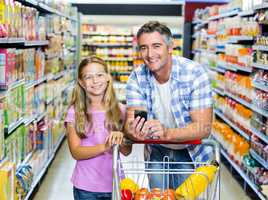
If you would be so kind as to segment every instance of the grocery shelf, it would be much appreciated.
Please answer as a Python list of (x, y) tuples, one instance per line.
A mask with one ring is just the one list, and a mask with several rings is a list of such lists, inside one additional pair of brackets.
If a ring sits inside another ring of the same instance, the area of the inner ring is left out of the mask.
[(224, 90), (223, 92), (222, 90), (217, 88), (213, 88), (213, 91), (216, 93), (222, 95), (220, 96), (225, 96)]
[(54, 158), (54, 155), (52, 155), (48, 160), (38, 175), (35, 179), (33, 183), (32, 184), (31, 188), (24, 199), (25, 200), (29, 200), (34, 190), (39, 183), (46, 172), (49, 166)]
[(234, 16), (238, 14), (239, 12), (239, 10), (234, 10), (229, 12), (221, 14), (220, 14), (216, 16), (210, 17), (208, 19), (209, 21), (216, 20), (222, 18)]
[(204, 20), (206, 21), (202, 21), (202, 22), (197, 24), (196, 27), (198, 29), (208, 24), (209, 22), (209, 20)]
[(252, 104), (251, 104), (240, 98), (235, 96), (235, 95), (230, 94), (229, 92), (225, 92), (225, 94), (238, 102), (254, 111), (266, 117), (268, 117), (268, 112)]
[(208, 66), (207, 68), (210, 70), (211, 70), (221, 73), (225, 73), (226, 71), (226, 69), (222, 68), (218, 66), (219, 67), (212, 67)]
[(104, 60), (109, 61), (133, 61), (133, 58), (131, 57), (118, 58), (114, 57), (107, 57), (105, 58), (104, 59)]
[(259, 190), (257, 186), (253, 183), (242, 169), (231, 159), (225, 151), (221, 148), (220, 152), (231, 165), (238, 173), (247, 183), (253, 190), (258, 196), (261, 200), (267, 200), (267, 199)]
[(29, 118), (24, 118), (24, 122), (25, 126), (27, 126), (31, 123), (36, 119), (36, 116), (32, 116)]
[(48, 40), (43, 40), (45, 41), (39, 40), (41, 41), (37, 40), (34, 40), (36, 41), (25, 41), (24, 46), (45, 46), (49, 44)]
[(256, 12), (253, 10), (249, 10), (245, 11), (239, 12), (238, 16), (243, 17), (251, 16), (255, 14)]
[(20, 167), (21, 166), (27, 164), (27, 163), (30, 159), (34, 153), (33, 152), (33, 151), (29, 153), (20, 164), (17, 165), (16, 169), (17, 171)]
[(255, 88), (262, 90), (266, 92), (268, 92), (268, 86), (265, 85), (257, 82), (258, 81), (253, 81), (252, 83)]
[(26, 6), (35, 7), (35, 9), (38, 5), (38, 1), (36, 0), (16, 0)]
[(7, 41), (7, 43), (11, 44), (13, 43), (17, 44), (26, 42), (25, 41), (25, 39), (23, 38), (8, 38)]
[(252, 72), (252, 68), (250, 67), (244, 67), (234, 64), (229, 64), (236, 69), (236, 70), (250, 73)]
[(247, 140), (249, 141), (250, 140), (250, 136), (248, 135), (243, 131), (239, 128), (232, 122), (222, 114), (222, 112), (216, 109), (214, 109), (213, 112), (229, 125), (237, 132)]
[(39, 46), (45, 46), (49, 44), (50, 43), (46, 40), (42, 41), (43, 40), (38, 40), (30, 41), (26, 40), (23, 38), (0, 38), (0, 44), (2, 45), (6, 45), (4, 46), (8, 45), (17, 46), (19, 45), (19, 47), (24, 46), (24, 47)]
[(22, 84), (24, 84), (25, 80), (23, 79), (19, 80), (18, 80), (14, 82), (9, 85), (0, 85), (0, 89), (9, 90), (11, 90), (17, 87)]
[(24, 123), (24, 118), (22, 117), (20, 118), (15, 122), (14, 122), (7, 127), (4, 128), (5, 138), (6, 138), (16, 129), (22, 124)]
[(37, 122), (38, 122), (42, 120), (47, 114), (47, 112), (43, 112), (45, 113), (42, 113), (38, 115), (37, 114), (36, 121)]
[(46, 75), (45, 77), (42, 78), (38, 80), (29, 82), (25, 84), (25, 88), (28, 89), (32, 87), (34, 87), (46, 81), (47, 79)]
[(103, 43), (96, 43), (92, 44), (84, 43), (82, 45), (90, 46), (103, 47), (132, 47), (132, 43), (122, 44), (117, 43), (119, 44), (113, 44), (105, 43), (107, 44)]
[(61, 78), (66, 74), (66, 70), (59, 72), (53, 76), (53, 80), (56, 80)]
[(236, 43), (240, 41), (253, 41), (254, 39), (254, 37), (250, 36), (229, 36), (227, 41), (229, 42), (227, 43)]
[(16, 0), (26, 6), (32, 7), (37, 9), (40, 12), (44, 13), (55, 14), (59, 16), (64, 17), (71, 20), (76, 21), (78, 20), (74, 18), (69, 16), (66, 14), (62, 13), (51, 7), (41, 2), (39, 2), (36, 0)]
[(55, 145), (54, 149), (53, 150), (54, 153), (56, 153), (60, 146), (65, 137), (65, 135), (66, 134), (62, 133)]
[(55, 156), (55, 154), (57, 151), (60, 145), (63, 141), (65, 137), (65, 134), (62, 134), (62, 135), (59, 139), (55, 146), (53, 153), (45, 164), (44, 166), (38, 175), (35, 179), (31, 187), (31, 188), (27, 194), (24, 200), (29, 200), (34, 191), (34, 190), (36, 187), (40, 182), (42, 178), (45, 174), (48, 168), (52, 162)]
[(268, 144), (268, 136), (267, 136), (263, 133), (259, 131), (253, 127), (251, 125), (251, 132), (253, 133), (261, 139), (267, 144)]
[(231, 66), (226, 63), (223, 63), (223, 62), (217, 66), (219, 67), (227, 70), (234, 71), (236, 72), (237, 70), (235, 67)]
[(129, 75), (133, 72), (131, 71), (112, 71), (111, 74), (114, 75)]
[(267, 51), (268, 51), (268, 46), (264, 45), (254, 45), (252, 46), (253, 50)]
[(8, 39), (6, 38), (0, 38), (0, 44), (4, 44), (8, 43)]
[(131, 34), (125, 34), (121, 33), (123, 34), (113, 33), (114, 34), (108, 33), (94, 32), (83, 32), (82, 35), (95, 36), (129, 36), (133, 37), (135, 35)]
[(192, 20), (192, 24), (195, 24), (193, 25), (197, 24), (202, 23), (203, 20), (198, 19), (193, 21)]
[(250, 149), (250, 153), (252, 157), (256, 160), (266, 169), (268, 169), (268, 162), (264, 160), (261, 156), (252, 149)]
[(254, 63), (252, 63), (252, 66), (256, 68), (268, 70), (268, 64)]
[(228, 63), (224, 61), (220, 61), (219, 63), (218, 61), (218, 67), (233, 71), (241, 71), (250, 73), (252, 72), (252, 68), (248, 67), (243, 67), (236, 64), (230, 63)]
[(268, 3), (261, 3), (261, 4), (254, 7), (255, 10), (264, 9), (268, 8)]

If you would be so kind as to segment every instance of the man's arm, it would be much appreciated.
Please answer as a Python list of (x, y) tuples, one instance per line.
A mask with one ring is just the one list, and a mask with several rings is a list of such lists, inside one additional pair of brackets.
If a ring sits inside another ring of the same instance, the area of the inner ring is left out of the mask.
[(192, 122), (183, 128), (181, 128), (167, 129), (165, 134), (168, 141), (179, 141), (177, 142), (189, 141), (198, 139), (202, 139), (208, 137), (210, 134), (212, 119), (212, 108), (208, 108), (204, 109), (201, 109), (195, 110), (190, 113), (192, 120)]
[(149, 130), (153, 132), (153, 136), (159, 138), (159, 140), (174, 142), (181, 142), (194, 140), (201, 139), (208, 137), (210, 134), (211, 125), (212, 121), (212, 108), (206, 108), (204, 109), (197, 109), (190, 112), (191, 118), (192, 118), (192, 122), (184, 127), (182, 128), (170, 128), (166, 129), (158, 120), (154, 120), (148, 121), (144, 127), (144, 131)]

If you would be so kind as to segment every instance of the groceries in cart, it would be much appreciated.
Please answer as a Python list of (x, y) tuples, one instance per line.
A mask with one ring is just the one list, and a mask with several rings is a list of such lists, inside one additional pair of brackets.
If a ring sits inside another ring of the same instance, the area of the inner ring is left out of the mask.
[(198, 199), (202, 197), (201, 199), (208, 199), (203, 196), (208, 196), (211, 194), (202, 194), (207, 193), (212, 189), (207, 189), (213, 181), (219, 168), (218, 169), (218, 164), (216, 161), (208, 165), (200, 166), (193, 170), (187, 179), (179, 186), (175, 190), (170, 188), (163, 189), (159, 188), (143, 188), (145, 187), (140, 188), (136, 182), (130, 178), (125, 178), (120, 181), (121, 197), (122, 200), (180, 200), (194, 200)]

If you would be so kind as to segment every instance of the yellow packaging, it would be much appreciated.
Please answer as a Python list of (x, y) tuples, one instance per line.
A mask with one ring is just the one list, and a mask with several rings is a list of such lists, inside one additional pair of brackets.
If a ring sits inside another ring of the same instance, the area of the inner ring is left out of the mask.
[(5, 24), (5, 11), (6, 13), (5, 9), (6, 9), (4, 0), (0, 0), (0, 24)]
[(210, 165), (206, 166), (202, 166), (195, 169), (195, 173), (190, 175), (176, 190), (176, 199), (179, 200), (187, 199), (188, 200), (194, 200), (198, 198), (200, 194), (204, 192), (206, 189), (209, 183), (211, 183), (218, 169), (218, 167), (214, 165)]
[(15, 200), (15, 164), (10, 162), (7, 162), (1, 166), (0, 171), (0, 199), (3, 200)]

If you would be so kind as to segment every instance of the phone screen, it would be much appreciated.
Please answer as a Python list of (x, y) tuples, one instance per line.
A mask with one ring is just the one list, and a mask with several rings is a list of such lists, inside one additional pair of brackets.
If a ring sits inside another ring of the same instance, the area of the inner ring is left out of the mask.
[(137, 118), (138, 116), (145, 119), (146, 122), (147, 118), (147, 112), (143, 110), (135, 110), (134, 113), (134, 117)]

